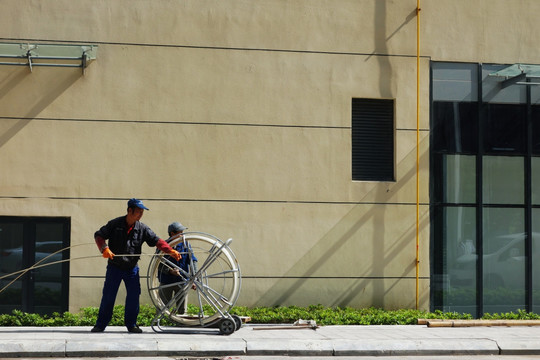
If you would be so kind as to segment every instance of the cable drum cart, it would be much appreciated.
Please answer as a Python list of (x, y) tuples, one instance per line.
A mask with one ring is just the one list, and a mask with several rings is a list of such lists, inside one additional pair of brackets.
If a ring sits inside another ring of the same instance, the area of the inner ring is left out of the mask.
[[(196, 232), (187, 232), (180, 236), (169, 239), (169, 244), (173, 249), (183, 241), (183, 251), (179, 251), (183, 259), (187, 259), (187, 271), (170, 261), (169, 256), (158, 250), (151, 258), (148, 270), (147, 282), (149, 294), (156, 309), (156, 316), (152, 322), (152, 329), (156, 332), (174, 332), (175, 328), (182, 327), (201, 327), (218, 328), (221, 334), (228, 335), (239, 329), (243, 323), (238, 315), (232, 315), (228, 312), (235, 304), (239, 296), (241, 285), (241, 277), (240, 268), (236, 258), (229, 246), (233, 240), (231, 238), (225, 242), (209, 234)], [(159, 278), (160, 271), (173, 270), (177, 268), (181, 275), (176, 283), (170, 284), (161, 284)], [(188, 304), (195, 305), (198, 309), (198, 314), (187, 314), (183, 313)], [(180, 289), (169, 299), (164, 293), (168, 288)]]

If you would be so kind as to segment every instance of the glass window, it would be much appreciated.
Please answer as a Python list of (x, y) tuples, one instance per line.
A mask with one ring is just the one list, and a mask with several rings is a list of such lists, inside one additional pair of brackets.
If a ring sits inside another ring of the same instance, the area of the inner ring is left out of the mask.
[(56, 264), (44, 266), (34, 271), (34, 310), (38, 313), (51, 313), (58, 310), (58, 305), (62, 300), (62, 269), (63, 265), (61, 261), (63, 258), (61, 250), (63, 247), (64, 224), (60, 223), (36, 223), (36, 237), (34, 259), (34, 263), (46, 264), (51, 262)]
[(525, 154), (527, 148), (526, 135), (526, 116), (527, 112), (526, 105), (498, 104), (489, 104), (487, 107), (487, 118), (485, 123), (484, 142), (484, 149), (486, 153), (498, 153), (521, 154)]
[(444, 167), (445, 191), (445, 195), (444, 202), (449, 203), (476, 203), (476, 156), (456, 155), (445, 155), (443, 158)]
[(516, 311), (520, 309), (525, 309), (525, 275), (526, 267), (524, 210), (513, 208), (483, 208), (483, 226), (484, 230), (483, 239), (483, 292), (484, 312), (490, 313)]
[[(0, 313), (8, 313), (15, 309), (33, 313), (48, 314), (67, 311), (68, 307), (69, 271), (69, 262), (62, 262), (62, 260), (69, 259), (69, 250), (58, 251), (68, 247), (69, 241), (69, 218), (4, 217), (0, 217), (0, 276), (10, 275), (0, 280), (0, 289), (10, 284), (5, 290), (0, 293)], [(22, 274), (18, 271), (27, 269), (36, 264), (41, 266)], [(16, 282), (9, 284), (12, 280), (19, 277)]]
[(446, 259), (446, 272), (449, 280), (448, 285), (444, 292), (444, 311), (454, 311), (470, 313), (475, 313), (477, 300), (476, 297), (477, 260), (476, 225), (476, 209), (465, 207), (446, 207), (444, 211), (444, 232), (443, 234), (445, 246), (444, 251)]
[(531, 196), (533, 205), (540, 205), (540, 157), (531, 157), (531, 188), (532, 192)]
[(516, 104), (520, 103), (523, 104), (527, 102), (526, 91), (526, 86), (510, 86), (502, 88), (501, 83), (505, 78), (490, 76), (488, 75), (492, 73), (506, 68), (509, 65), (495, 64), (497, 65), (482, 64), (482, 86), (483, 102), (511, 104), (511, 103)]
[(432, 62), (433, 101), (437, 101), (441, 100), (446, 101), (468, 101), (477, 102), (478, 98), (478, 64), (470, 63), (454, 63)]
[[(474, 316), (481, 316), (482, 312), (498, 312), (525, 309), (529, 310), (537, 304), (540, 312), (540, 263), (533, 265), (532, 289), (528, 288), (527, 257), (540, 258), (540, 87), (529, 87), (513, 85), (502, 88), (503, 77), (490, 76), (496, 71), (506, 68), (505, 64), (482, 64), (433, 62), (431, 66), (432, 104), (431, 108), (430, 165), (430, 193), (432, 276), (431, 291), (432, 309), (469, 312)], [(532, 254), (527, 253), (526, 236), (532, 236), (533, 245)], [(532, 234), (526, 234), (526, 225), (533, 223)], [(534, 303), (528, 304), (526, 294), (532, 294)], [(475, 296), (478, 286), (482, 286), (481, 296)], [(477, 215), (482, 215), (482, 224), (477, 224)], [(476, 235), (481, 228), (482, 234), (477, 240)]]
[[(16, 279), (19, 274), (13, 274), (13, 273), (23, 269), (23, 224), (10, 221), (0, 222), (0, 278), (0, 290), (8, 286), (4, 291), (0, 292), (0, 313), (8, 313), (15, 309), (19, 309), (22, 302), (23, 278)], [(12, 274), (12, 276), (3, 277)]]
[(531, 98), (531, 103), (533, 106), (538, 105), (540, 104), (540, 90), (538, 86), (530, 86)]
[(540, 155), (540, 106), (536, 105), (531, 107), (532, 135), (532, 150), (533, 154), (538, 155)]
[(462, 153), (477, 153), (478, 121), (478, 107), (477, 103), (463, 102), (434, 102), (433, 107), (433, 116), (432, 127), (433, 137), (432, 141), (433, 147), (433, 151), (441, 152)]
[(483, 201), (487, 204), (524, 204), (524, 157), (485, 156), (483, 159)]
[(533, 257), (532, 266), (532, 295), (533, 307), (531, 311), (536, 313), (540, 312), (540, 262), (536, 260), (540, 258), (540, 208), (532, 208), (532, 259)]

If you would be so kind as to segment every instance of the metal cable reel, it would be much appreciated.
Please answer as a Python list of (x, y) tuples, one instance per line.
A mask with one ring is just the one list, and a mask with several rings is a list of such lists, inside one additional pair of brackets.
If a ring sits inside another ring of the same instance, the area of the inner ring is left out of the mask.
[[(153, 330), (157, 332), (171, 332), (176, 327), (217, 327), (222, 334), (228, 335), (239, 329), (241, 325), (241, 320), (238, 316), (229, 314), (229, 310), (234, 306), (239, 296), (241, 285), (241, 275), (239, 265), (235, 256), (229, 246), (232, 238), (225, 242), (211, 235), (197, 232), (188, 232), (180, 236), (169, 239), (169, 245), (173, 248), (179, 247), (182, 258), (179, 266), (167, 255), (158, 250), (152, 257), (148, 269), (147, 281), (149, 294), (157, 311), (156, 316), (152, 323)], [(188, 305), (190, 309), (197, 308), (197, 313), (187, 313)]]

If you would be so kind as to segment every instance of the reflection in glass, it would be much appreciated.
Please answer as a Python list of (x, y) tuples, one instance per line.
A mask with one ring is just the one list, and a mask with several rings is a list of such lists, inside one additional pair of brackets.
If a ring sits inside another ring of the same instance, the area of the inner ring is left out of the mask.
[(476, 199), (476, 156), (456, 155), (445, 155), (443, 158), (444, 165), (445, 185), (445, 197), (444, 202), (451, 203), (475, 203)]
[(476, 262), (477, 258), (476, 247), (476, 209), (465, 207), (447, 207), (444, 211), (444, 234), (443, 234), (445, 246), (443, 250), (445, 253), (445, 259), (448, 277), (446, 286), (443, 287), (444, 299), (444, 311), (454, 311), (475, 314), (476, 310)]
[[(531, 196), (532, 204), (535, 205), (540, 205), (540, 157), (531, 157), (531, 192), (532, 192)], [(534, 225), (534, 220), (533, 223)]]
[(34, 304), (36, 313), (50, 313), (54, 311), (60, 312), (62, 285), (62, 252), (57, 252), (63, 248), (62, 238), (63, 234), (63, 224), (59, 223), (36, 223), (36, 230), (35, 257), (35, 263), (46, 264), (52, 263), (53, 264), (36, 269), (34, 273)]
[(433, 139), (432, 141), (433, 151), (442, 151), (456, 153), (473, 153), (477, 152), (478, 120), (478, 104), (469, 102), (434, 102), (433, 107), (433, 124), (432, 129)]
[[(533, 309), (540, 313), (540, 260), (540, 219), (540, 87), (501, 86), (501, 79), (489, 76), (492, 72), (506, 68), (505, 64), (472, 64), (432, 63), (432, 81), (433, 95), (431, 119), (430, 155), (431, 159), (430, 206), (433, 237), (431, 252), (434, 260), (432, 264), (432, 308), (458, 311), (456, 307), (468, 308), (466, 304), (480, 305), (485, 313), (525, 309), (526, 271), (527, 255), (533, 259), (532, 282)], [(467, 257), (460, 257), (456, 244), (468, 233), (474, 235), (480, 228), (483, 232), (481, 238), (471, 237), (473, 246), (467, 244), (466, 249), (475, 249), (481, 258), (469, 250), (468, 262), (464, 261)], [(525, 223), (532, 222), (532, 254), (526, 253)], [(463, 220), (476, 220), (475, 214), (482, 214), (482, 224), (475, 224), (476, 230), (465, 230)], [(467, 292), (474, 293), (478, 285), (483, 287), (483, 294), (475, 302), (464, 297)], [(481, 89), (481, 99), (474, 98), (475, 89)], [(533, 207), (532, 219), (524, 218), (529, 215), (529, 202)], [(476, 167), (475, 157), (482, 162), (482, 167)], [(478, 261), (482, 266), (481, 273), (477, 273)], [(460, 291), (463, 299), (453, 298)], [(475, 68), (481, 71), (478, 77), (474, 75)]]
[[(0, 278), (17, 271), (23, 269), (23, 228), (22, 224), (18, 223), (0, 222)], [(0, 293), (0, 313), (8, 313), (15, 309), (19, 309), (22, 299), (23, 278), (20, 278)], [(20, 274), (16, 274), (6, 277), (0, 280), (0, 290), (12, 282)]]
[(515, 311), (519, 309), (525, 309), (525, 276), (526, 266), (524, 222), (524, 209), (508, 208), (483, 208), (483, 226), (484, 230), (483, 239), (483, 293), (484, 311), (489, 313)]
[(489, 204), (524, 204), (524, 157), (488, 156), (483, 157), (483, 195), (484, 203)]
[[(531, 108), (532, 130), (532, 153), (535, 155), (540, 155), (540, 105), (532, 105)], [(535, 90), (540, 93), (540, 90), (534, 89)], [(540, 98), (540, 94), (536, 95)], [(537, 87), (532, 87), (535, 88)]]
[(540, 312), (540, 262), (538, 261), (540, 254), (540, 209), (534, 207), (532, 210), (532, 276), (532, 309), (531, 311), (536, 313)]

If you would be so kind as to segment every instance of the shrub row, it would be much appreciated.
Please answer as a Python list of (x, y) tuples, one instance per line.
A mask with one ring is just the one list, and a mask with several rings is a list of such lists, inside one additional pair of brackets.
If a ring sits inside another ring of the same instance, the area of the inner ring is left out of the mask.
[[(239, 306), (232, 309), (231, 314), (250, 317), (251, 323), (260, 324), (290, 324), (300, 319), (309, 320), (314, 320), (320, 325), (416, 325), (419, 319), (472, 319), (471, 314), (462, 314), (454, 312), (443, 312), (439, 311), (431, 312), (407, 309), (395, 310), (386, 310), (374, 308), (355, 309), (348, 307), (325, 307), (321, 305), (314, 305), (306, 307), (291, 306), (269, 307), (260, 307), (250, 308)], [(66, 312), (62, 314), (43, 315), (27, 313), (14, 309), (11, 314), (0, 314), (0, 326), (41, 326), (45, 327), (62, 326), (94, 326), (99, 309), (95, 307), (86, 307), (76, 314)], [(484, 314), (483, 319), (540, 319), (538, 314), (520, 310), (516, 312), (493, 314)], [(149, 326), (156, 314), (155, 308), (150, 305), (141, 305), (138, 322), (142, 326)], [(111, 326), (124, 326), (124, 307), (119, 305), (114, 308)], [(189, 308), (188, 311), (194, 314), (198, 312), (198, 308)], [(206, 312), (212, 312), (208, 308)]]

